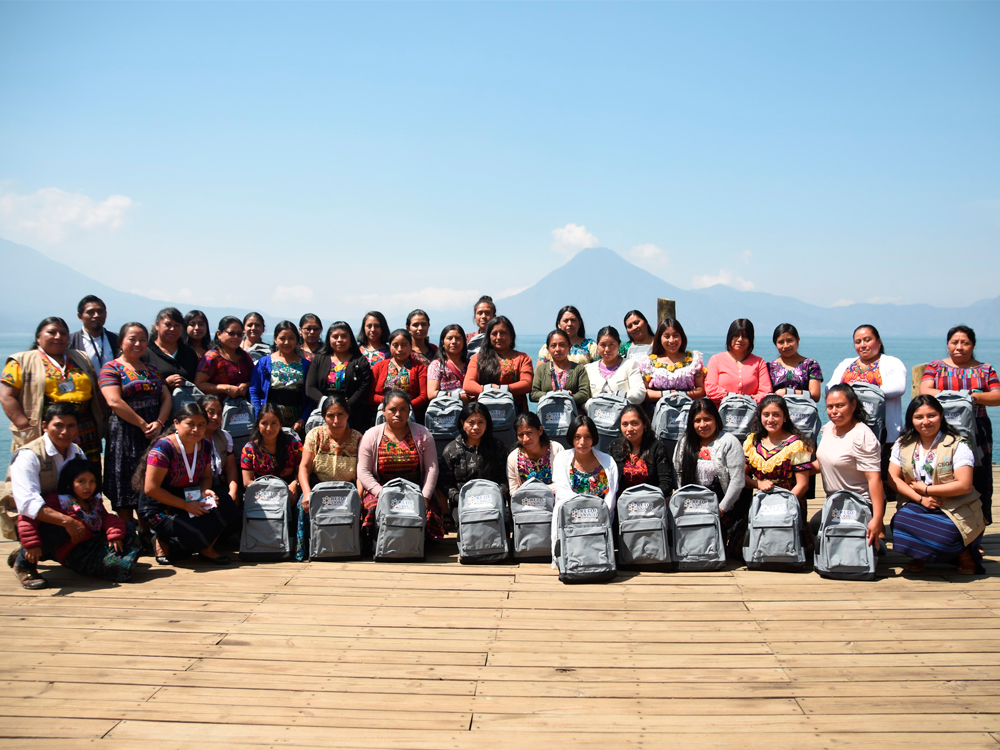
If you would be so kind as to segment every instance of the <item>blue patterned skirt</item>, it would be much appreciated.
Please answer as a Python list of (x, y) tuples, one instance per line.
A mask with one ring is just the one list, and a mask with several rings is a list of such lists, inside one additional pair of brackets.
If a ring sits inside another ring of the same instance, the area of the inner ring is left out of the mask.
[(957, 527), (943, 511), (928, 509), (917, 502), (908, 502), (896, 512), (891, 522), (893, 533), (893, 550), (917, 559), (930, 563), (954, 561), (966, 548), (963, 538)]

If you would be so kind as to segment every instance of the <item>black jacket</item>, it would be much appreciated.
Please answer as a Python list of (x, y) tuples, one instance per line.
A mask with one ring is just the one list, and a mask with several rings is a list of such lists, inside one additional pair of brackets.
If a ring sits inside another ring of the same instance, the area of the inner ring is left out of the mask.
[(193, 384), (199, 361), (197, 355), (193, 349), (179, 341), (177, 345), (177, 350), (174, 357), (170, 357), (163, 352), (155, 342), (150, 342), (144, 360), (156, 368), (164, 380), (170, 375), (178, 374)]
[(457, 507), (460, 492), (463, 485), (472, 479), (485, 479), (499, 484), (506, 498), (508, 494), (506, 471), (506, 460), (507, 452), (503, 444), (494, 438), (493, 460), (489, 462), (481, 450), (481, 446), (471, 447), (466, 443), (463, 436), (459, 435), (444, 448), (439, 465), (438, 487), (446, 496), (452, 509)]
[[(645, 461), (649, 474), (646, 483), (660, 488), (668, 499), (677, 485), (673, 468), (671, 453), (665, 443), (656, 439), (651, 439), (640, 453), (641, 458)], [(631, 452), (631, 446), (627, 438), (621, 437), (612, 444), (609, 451), (618, 468), (618, 492), (619, 496), (628, 486), (624, 471), (625, 464)]]
[[(372, 416), (368, 404), (368, 396), (372, 388), (373, 377), (370, 365), (362, 354), (350, 359), (346, 367), (344, 395), (347, 399), (350, 410), (349, 424), (354, 429), (363, 432), (372, 426)], [(329, 391), (328, 377), (331, 370), (331, 356), (319, 354), (315, 356), (308, 370), (306, 378), (306, 397), (315, 403), (320, 404)]]

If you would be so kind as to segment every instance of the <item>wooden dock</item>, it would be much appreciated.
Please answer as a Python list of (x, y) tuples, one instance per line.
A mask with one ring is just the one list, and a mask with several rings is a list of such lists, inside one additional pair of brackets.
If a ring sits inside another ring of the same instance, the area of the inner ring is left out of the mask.
[(41, 592), (24, 592), (9, 571), (0, 577), (0, 627), (6, 654), (0, 667), (0, 747), (151, 749), (281, 747), (525, 750), (529, 748), (738, 748), (745, 750), (836, 748), (1000, 748), (1000, 535), (986, 535), (989, 577), (961, 577), (943, 565), (916, 576), (902, 575), (903, 558), (891, 553), (880, 562), (878, 581), (863, 584), (823, 580), (814, 574), (780, 574), (735, 568), (711, 574), (625, 573), (612, 583), (571, 587), (561, 584), (546, 564), (471, 567), (457, 565), (453, 541), (437, 545), (425, 564), (325, 563), (238, 564), (221, 570), (197, 563), (174, 568), (141, 563), (133, 582), (119, 586), (86, 580), (48, 563), (40, 566), (54, 586)]

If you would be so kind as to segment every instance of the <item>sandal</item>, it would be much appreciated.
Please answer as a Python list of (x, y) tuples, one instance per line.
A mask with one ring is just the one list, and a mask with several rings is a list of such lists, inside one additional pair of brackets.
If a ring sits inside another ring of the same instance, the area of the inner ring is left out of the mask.
[(924, 570), (926, 566), (926, 562), (922, 560), (913, 559), (904, 566), (904, 570), (911, 573), (918, 573)]
[(16, 577), (24, 589), (31, 590), (36, 590), (48, 587), (48, 582), (34, 569), (17, 566), (13, 568)]
[(969, 550), (964, 550), (958, 558), (958, 568), (957, 573), (961, 575), (974, 575), (976, 572), (976, 564), (974, 558)]

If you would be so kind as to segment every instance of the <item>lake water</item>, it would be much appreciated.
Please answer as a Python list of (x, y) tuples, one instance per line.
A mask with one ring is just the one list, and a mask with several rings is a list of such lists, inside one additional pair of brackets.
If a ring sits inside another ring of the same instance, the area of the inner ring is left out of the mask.
[[(887, 352), (903, 361), (908, 369), (915, 365), (946, 356), (947, 351), (943, 340), (920, 338), (901, 338), (886, 341)], [(801, 353), (818, 361), (827, 378), (841, 360), (855, 354), (850, 339), (819, 337), (810, 337), (803, 340), (800, 347)], [(4, 360), (11, 354), (28, 348), (32, 338), (30, 334), (0, 334), (0, 355)], [(706, 359), (724, 348), (723, 336), (717, 337), (691, 337), (688, 347), (702, 351)], [(976, 348), (976, 355), (979, 360), (992, 363), (996, 366), (1000, 361), (1000, 339), (980, 340)], [(10, 436), (9, 422), (4, 414), (0, 411), (0, 466), (5, 468), (9, 462)], [(535, 357), (544, 342), (544, 336), (520, 335), (517, 340), (517, 348)], [(767, 338), (760, 338), (754, 352), (768, 360), (777, 356), (773, 346)], [(1000, 408), (989, 409), (995, 434), (1000, 435)], [(1000, 439), (994, 442), (993, 463), (1000, 463)], [(908, 389), (903, 399), (904, 411), (910, 397)], [(820, 412), (825, 422), (825, 411), (821, 408)]]

